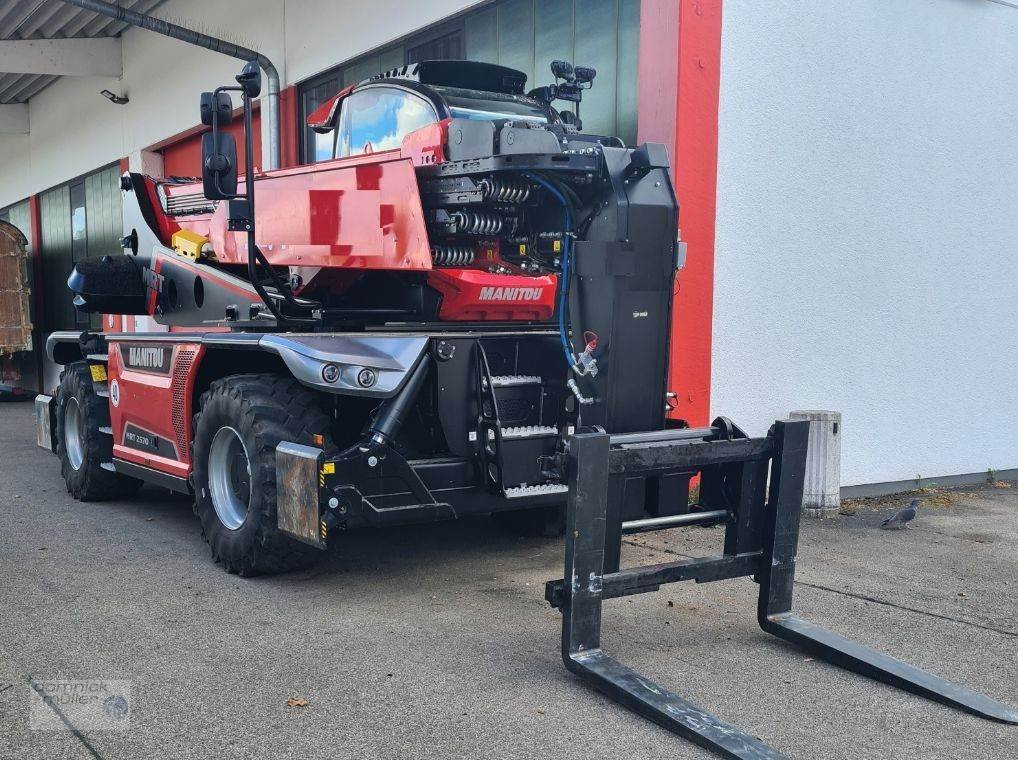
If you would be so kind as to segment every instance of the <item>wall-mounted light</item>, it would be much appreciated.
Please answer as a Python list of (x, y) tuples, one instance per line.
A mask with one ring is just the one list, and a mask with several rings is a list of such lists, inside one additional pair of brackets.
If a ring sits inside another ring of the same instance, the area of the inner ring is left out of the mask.
[(107, 89), (103, 89), (100, 93), (111, 102), (117, 105), (123, 105), (129, 103), (129, 98), (126, 96), (120, 96)]

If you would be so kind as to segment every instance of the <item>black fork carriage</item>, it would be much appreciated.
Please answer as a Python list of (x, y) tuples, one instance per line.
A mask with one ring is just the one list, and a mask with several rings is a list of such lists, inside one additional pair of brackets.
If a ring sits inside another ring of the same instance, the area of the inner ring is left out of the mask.
[[(628, 708), (695, 743), (728, 758), (780, 758), (784, 756), (752, 736), (706, 712), (610, 657), (600, 645), (603, 600), (659, 590), (661, 585), (686, 580), (705, 582), (752, 575), (759, 585), (758, 622), (765, 631), (800, 646), (818, 658), (897, 687), (983, 717), (1007, 723), (1018, 723), (1018, 711), (990, 698), (954, 684), (791, 615), (791, 607), (809, 427), (809, 421), (778, 421), (763, 438), (749, 438), (728, 420), (719, 417), (710, 428), (610, 435), (602, 432), (580, 433), (569, 439), (566, 463), (569, 486), (564, 580), (548, 581), (545, 597), (563, 613), (562, 655), (567, 668)], [(722, 555), (619, 569), (622, 535), (684, 525), (721, 523), (727, 524)], [(701, 476), (698, 504), (683, 514), (623, 522), (622, 504), (626, 478), (671, 475)]]

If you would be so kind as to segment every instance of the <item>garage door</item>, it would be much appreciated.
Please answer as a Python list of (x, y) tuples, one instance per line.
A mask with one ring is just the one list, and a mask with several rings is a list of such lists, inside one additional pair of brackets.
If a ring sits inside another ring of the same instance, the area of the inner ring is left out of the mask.
[(27, 200), (22, 202), (8, 207), (0, 212), (0, 220), (8, 222), (12, 224), (16, 227), (25, 235), (28, 240), (28, 247), (29, 253), (32, 249), (31, 230), (29, 203)]
[(40, 245), (44, 277), (44, 315), (42, 329), (47, 332), (64, 329), (82, 329), (98, 326), (98, 317), (76, 314), (66, 282), (75, 262), (85, 257), (121, 253), (122, 212), (118, 165), (113, 165), (41, 194), (40, 201), (41, 240)]

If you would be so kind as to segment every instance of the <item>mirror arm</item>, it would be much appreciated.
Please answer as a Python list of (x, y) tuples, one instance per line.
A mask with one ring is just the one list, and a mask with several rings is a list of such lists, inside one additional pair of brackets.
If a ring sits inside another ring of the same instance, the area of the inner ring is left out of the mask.
[[(260, 281), (258, 270), (259, 265), (264, 266), (284, 301), (293, 308), (299, 311), (307, 311), (307, 307), (297, 302), (287, 284), (281, 280), (272, 269), (270, 264), (258, 248), (256, 243), (253, 138), (253, 113), (252, 98), (243, 86), (220, 86), (213, 91), (213, 104), (217, 103), (219, 94), (223, 92), (237, 91), (242, 94), (244, 118), (244, 147), (245, 167), (244, 193), (226, 193), (222, 191), (219, 172), (213, 172), (215, 187), (222, 199), (247, 199), (247, 263), (248, 275), (252, 286), (267, 308), (279, 323), (295, 320), (283, 315)], [(220, 129), (218, 108), (214, 107), (212, 111), (212, 143), (218, 146)], [(295, 318), (299, 321), (306, 321), (306, 318)]]
[(295, 300), (286, 283), (281, 282), (272, 270), (271, 266), (258, 249), (255, 237), (255, 203), (253, 141), (252, 133), (253, 109), (250, 97), (243, 88), (229, 88), (242, 90), (243, 95), (245, 139), (245, 192), (248, 202), (248, 212), (250, 216), (250, 228), (247, 233), (248, 265), (248, 274), (252, 285), (269, 310), (280, 323), (288, 320), (277, 307), (259, 280), (257, 268), (259, 263), (265, 266), (285, 302), (297, 310), (307, 310), (304, 306)]
[[(245, 192), (248, 201), (249, 227), (247, 234), (247, 254), (248, 275), (254, 289), (278, 322), (283, 322), (285, 319), (270, 297), (259, 279), (257, 270), (258, 258), (258, 251), (255, 238), (255, 210), (252, 123), (252, 107), (249, 96), (242, 88), (227, 88), (242, 90), (245, 138), (244, 142), (245, 160)], [(212, 129), (216, 129), (215, 121)]]

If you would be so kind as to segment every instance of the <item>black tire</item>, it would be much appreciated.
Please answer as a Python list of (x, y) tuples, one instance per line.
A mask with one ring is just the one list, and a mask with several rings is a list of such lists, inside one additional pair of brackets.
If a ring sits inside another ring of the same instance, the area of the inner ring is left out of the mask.
[[(314, 434), (324, 435), (326, 452), (332, 451), (331, 420), (321, 407), (321, 397), (290, 378), (272, 374), (232, 375), (216, 381), (202, 397), (200, 410), (195, 419), (192, 483), (195, 495), (194, 510), (202, 525), (203, 537), (210, 546), (213, 559), (229, 572), (245, 576), (280, 573), (313, 564), (321, 552), (282, 533), (277, 529), (275, 450), (278, 443), (284, 440), (312, 446)], [(210, 456), (216, 434), (231, 427), (242, 443), (250, 475), (250, 487), (242, 522), (236, 527), (227, 526), (217, 512), (209, 482)]]
[[(108, 400), (96, 393), (88, 365), (84, 361), (67, 365), (62, 374), (56, 397), (57, 405), (56, 424), (57, 454), (61, 463), (61, 472), (68, 491), (75, 499), (83, 501), (96, 501), (130, 497), (136, 494), (142, 483), (138, 480), (106, 469), (102, 465), (112, 463), (113, 436), (99, 429), (110, 425)], [(67, 437), (70, 431), (66, 423), (68, 409), (72, 409), (72, 419), (76, 414), (78, 437), (74, 449), (74, 463), (69, 453)]]
[(565, 530), (565, 505), (555, 505), (525, 510), (495, 513), (493, 516), (500, 529), (512, 535), (523, 537), (541, 537), (550, 538), (563, 537)]

